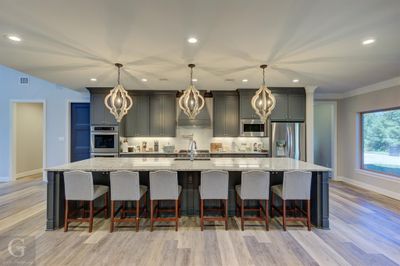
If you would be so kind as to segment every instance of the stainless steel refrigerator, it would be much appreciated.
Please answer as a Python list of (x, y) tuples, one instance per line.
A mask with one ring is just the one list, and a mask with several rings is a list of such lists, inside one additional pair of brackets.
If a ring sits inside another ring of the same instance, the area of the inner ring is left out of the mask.
[(270, 124), (270, 130), (269, 134), (270, 142), (270, 151), (271, 157), (287, 157), (299, 160), (306, 161), (306, 134), (305, 123), (296, 123), (274, 122)]

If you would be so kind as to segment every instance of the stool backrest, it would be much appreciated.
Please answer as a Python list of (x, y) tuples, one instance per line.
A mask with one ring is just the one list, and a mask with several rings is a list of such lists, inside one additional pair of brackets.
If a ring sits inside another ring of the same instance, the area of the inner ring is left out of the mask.
[(295, 171), (294, 171), (284, 173), (283, 182), (282, 195), (283, 199), (288, 200), (292, 199), (301, 200), (309, 200), (311, 191), (311, 182), (312, 176), (311, 172)]
[(228, 199), (228, 191), (229, 173), (225, 171), (205, 171), (201, 173), (201, 191), (200, 191), (202, 199)]
[(257, 199), (262, 200), (260, 199), (269, 200), (270, 182), (270, 173), (262, 171), (250, 171), (246, 172), (242, 172), (241, 181), (241, 199)]
[(130, 201), (140, 200), (140, 192), (139, 173), (130, 171), (118, 171), (116, 172), (111, 172), (110, 175), (111, 197), (111, 200), (116, 200), (125, 201), (132, 200)]
[(94, 189), (92, 173), (91, 172), (77, 171), (70, 171), (68, 172), (64, 172), (64, 176), (65, 196), (66, 200), (83, 200), (88, 201), (93, 200), (94, 196)]
[(164, 170), (160, 171), (150, 172), (150, 200), (175, 200), (179, 198), (178, 189), (178, 181), (177, 172), (171, 171), (167, 171)]

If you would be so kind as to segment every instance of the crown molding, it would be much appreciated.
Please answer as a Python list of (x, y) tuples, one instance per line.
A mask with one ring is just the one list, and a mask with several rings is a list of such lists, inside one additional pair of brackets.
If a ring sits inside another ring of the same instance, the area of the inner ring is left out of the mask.
[(338, 100), (368, 93), (398, 86), (400, 86), (400, 76), (391, 79), (376, 83), (366, 86), (355, 89), (347, 92), (341, 93), (324, 93), (318, 92), (314, 94), (315, 99), (320, 100)]
[(343, 98), (347, 98), (376, 91), (393, 87), (398, 86), (400, 86), (400, 77), (396, 77), (391, 79), (376, 83), (363, 87), (344, 93), (343, 94)]

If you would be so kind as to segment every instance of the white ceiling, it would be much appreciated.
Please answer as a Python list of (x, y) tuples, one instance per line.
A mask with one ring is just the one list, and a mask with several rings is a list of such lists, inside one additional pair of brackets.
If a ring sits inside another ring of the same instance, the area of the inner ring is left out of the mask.
[[(320, 92), (341, 93), (400, 75), (400, 0), (280, 0), (145, 0), (141, 1), (123, 0), (34, 0), (28, 1), (0, 0), (0, 63), (13, 68), (74, 89), (79, 89), (89, 86), (113, 86), (116, 82), (115, 62), (124, 63), (122, 82), (127, 89), (184, 89), (189, 81), (188, 63), (196, 63), (195, 74), (198, 88), (210, 90), (258, 87), (261, 82), (260, 64), (265, 63), (270, 65), (267, 71), (267, 86), (295, 86), (317, 85)], [(3, 36), (10, 33), (19, 34), (24, 40), (16, 45)], [(376, 38), (376, 43), (367, 47), (361, 45), (362, 40), (369, 37)], [(200, 41), (195, 45), (189, 45), (186, 41), (189, 36), (196, 36)], [(295, 77), (301, 80), (297, 85), (291, 82)], [(141, 78), (148, 78), (148, 83), (142, 83)], [(240, 81), (245, 78), (250, 81), (245, 84)], [(89, 81), (92, 77), (97, 78), (97, 82)], [(225, 79), (236, 79), (233, 83)], [(159, 81), (164, 77), (169, 81)]]

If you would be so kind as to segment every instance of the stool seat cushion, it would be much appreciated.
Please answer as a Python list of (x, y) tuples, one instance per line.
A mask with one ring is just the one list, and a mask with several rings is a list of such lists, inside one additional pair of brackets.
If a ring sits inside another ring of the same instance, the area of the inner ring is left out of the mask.
[(109, 191), (109, 187), (108, 186), (100, 185), (94, 185), (94, 189), (93, 200), (103, 195)]
[(275, 185), (271, 187), (272, 192), (279, 196), (279, 197), (283, 198), (282, 193), (283, 189), (283, 185)]

